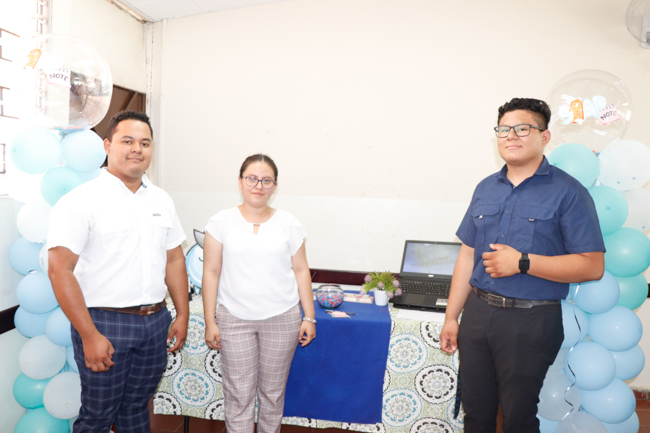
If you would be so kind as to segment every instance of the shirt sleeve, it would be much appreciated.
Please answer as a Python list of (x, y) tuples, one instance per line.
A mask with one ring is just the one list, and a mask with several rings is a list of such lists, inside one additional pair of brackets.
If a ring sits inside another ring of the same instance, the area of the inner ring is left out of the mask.
[(223, 213), (221, 212), (211, 218), (208, 222), (205, 227), (205, 231), (208, 233), (219, 242), (223, 244)]
[(307, 234), (305, 228), (301, 225), (299, 221), (293, 217), (291, 217), (289, 227), (289, 231), (290, 253), (293, 257), (298, 251), (302, 245)]
[(578, 189), (575, 193), (568, 198), (560, 216), (560, 228), (567, 252), (573, 254), (580, 253), (605, 251), (605, 247), (596, 210), (595, 205), (591, 196), (586, 188), (583, 187)]
[(88, 242), (91, 224), (90, 212), (84, 207), (72, 200), (70, 196), (63, 196), (55, 205), (50, 213), (49, 220), (47, 243), (49, 249), (60, 246), (67, 248), (79, 256)]
[(462, 243), (472, 248), (475, 248), (477, 230), (472, 215), (472, 209), (474, 205), (475, 201), (474, 197), (477, 193), (475, 192), (465, 214), (457, 231), (456, 236), (460, 239)]

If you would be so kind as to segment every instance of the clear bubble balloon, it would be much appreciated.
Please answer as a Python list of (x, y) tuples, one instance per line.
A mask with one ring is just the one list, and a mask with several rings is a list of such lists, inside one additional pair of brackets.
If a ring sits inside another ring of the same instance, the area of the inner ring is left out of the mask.
[(58, 200), (73, 189), (83, 183), (83, 182), (79, 174), (70, 168), (66, 167), (55, 167), (47, 172), (44, 176), (41, 185), (41, 193), (46, 202), (54, 206)]
[(616, 378), (623, 380), (629, 380), (640, 374), (644, 367), (645, 363), (645, 356), (642, 349), (638, 344), (632, 348), (626, 351), (622, 351), (618, 352), (614, 351), (610, 352), (613, 357), (616, 364)]
[(547, 372), (539, 397), (538, 410), (539, 416), (552, 421), (559, 421), (569, 414), (573, 410), (577, 411), (581, 403), (581, 391), (577, 386), (573, 386), (566, 376), (563, 372), (552, 372)]
[(634, 412), (636, 405), (636, 399), (633, 392), (627, 384), (619, 379), (615, 379), (606, 387), (596, 391), (582, 391), (582, 405), (585, 411), (604, 422), (613, 424), (622, 422), (628, 419)]
[(603, 313), (615, 306), (619, 299), (620, 291), (618, 282), (614, 276), (609, 272), (605, 271), (602, 278), (599, 280), (576, 284), (570, 284), (571, 297), (579, 308), (588, 313)]
[(558, 423), (557, 433), (608, 433), (603, 424), (603, 423), (593, 416), (585, 412), (576, 412)]
[(14, 382), (13, 389), (13, 394), (16, 401), (23, 407), (32, 409), (43, 406), (43, 394), (46, 386), (50, 379), (38, 380), (32, 379), (21, 373)]
[(564, 301), (561, 302), (562, 312), (562, 316), (564, 332), (565, 337), (561, 347), (563, 349), (571, 348), (584, 339), (587, 335), (589, 327), (589, 321), (585, 312), (571, 303)]
[(618, 277), (631, 277), (639, 274), (645, 271), (650, 265), (650, 240), (646, 235), (639, 231), (634, 229), (624, 227), (615, 232), (604, 236), (604, 241), (606, 249), (605, 256), (605, 269), (612, 274)]
[(640, 342), (643, 330), (641, 321), (637, 315), (627, 308), (620, 306), (616, 306), (604, 313), (598, 314), (593, 314), (589, 316), (589, 335), (592, 341), (597, 343), (612, 351), (625, 351), (630, 349)]
[(39, 255), (42, 244), (30, 242), (24, 238), (21, 237), (14, 241), (9, 250), (8, 257), (10, 264), (15, 271), (22, 275), (26, 275), (31, 271), (40, 270)]
[(8, 163), (5, 178), (5, 185), (9, 196), (15, 200), (22, 203), (28, 203), (33, 201), (42, 200), (42, 197), (40, 187), (43, 176), (43, 174), (39, 174), (35, 175), (27, 174), (14, 167), (12, 164)]
[(27, 376), (33, 379), (45, 379), (53, 377), (65, 366), (66, 360), (66, 349), (51, 342), (46, 335), (39, 335), (27, 341), (20, 350), (18, 358), (19, 366), (22, 372)]
[(64, 420), (58, 419), (49, 414), (43, 406), (42, 408), (37, 408), (26, 413), (18, 422), (13, 432), (16, 433), (69, 433), (68, 421)]
[(81, 384), (79, 374), (74, 372), (64, 372), (57, 375), (50, 380), (45, 389), (43, 397), (44, 405), (47, 411), (54, 417), (66, 420), (78, 416), (81, 403)]
[(30, 127), (18, 133), (10, 140), (8, 147), (9, 156), (14, 166), (25, 173), (30, 174), (37, 174), (44, 173), (58, 163), (61, 156), (61, 146), (59, 138), (51, 131), (46, 128), (40, 127)]
[(601, 389), (610, 384), (614, 378), (616, 373), (616, 365), (613, 357), (607, 349), (597, 343), (591, 342), (582, 342), (572, 349), (566, 357), (564, 372), (571, 383), (573, 383), (583, 390), (596, 390)]
[(647, 233), (650, 229), (650, 191), (644, 188), (639, 188), (628, 191), (621, 192), (627, 201), (629, 210), (627, 219), (623, 226), (631, 228)]
[(67, 317), (60, 308), (57, 308), (53, 311), (52, 311), (47, 319), (45, 326), (45, 331), (48, 338), (55, 344), (62, 346), (68, 346), (72, 345), (71, 332), (71, 327), (70, 322)]
[[(111, 99), (113, 86), (111, 73), (107, 63), (91, 45), (76, 37), (52, 34), (29, 40), (25, 48), (24, 69), (24, 81), (19, 85), (23, 101), (27, 101), (24, 107), (25, 117), (30, 123), (67, 132), (93, 127), (99, 123), (107, 113)], [(42, 96), (36, 99), (37, 94)]]
[(603, 422), (603, 424), (607, 430), (608, 433), (638, 433), (640, 426), (640, 421), (638, 416), (636, 412), (634, 412), (631, 417), (624, 421), (620, 423), (612, 424)]
[(632, 277), (616, 277), (619, 284), (620, 292), (620, 296), (617, 305), (619, 305), (634, 310), (642, 305), (648, 296), (649, 286), (643, 273)]
[(78, 172), (87, 173), (97, 170), (102, 164), (106, 158), (106, 154), (104, 150), (103, 141), (93, 130), (84, 130), (78, 132), (67, 134), (63, 139), (61, 143), (62, 155), (66, 165)]
[(27, 311), (34, 314), (41, 314), (51, 312), (59, 305), (54, 294), (51, 283), (47, 275), (41, 271), (36, 271), (30, 273), (26, 276), (18, 283), (16, 291), (16, 297), (21, 308), (23, 308)]
[(610, 143), (623, 137), (630, 121), (632, 112), (632, 103), (630, 93), (621, 79), (610, 73), (599, 70), (581, 70), (568, 75), (557, 82), (547, 99), (552, 111), (552, 117), (549, 127), (551, 134), (551, 147), (566, 143), (580, 143), (595, 151), (599, 152)]
[(566, 172), (579, 181), (585, 188), (590, 188), (598, 177), (599, 173), (599, 164), (598, 159), (592, 151), (583, 145), (574, 143), (567, 143), (558, 147), (549, 154), (548, 159), (550, 164), (559, 168)]
[(600, 173), (598, 179), (602, 184), (616, 189), (620, 191), (627, 191), (642, 187), (645, 184), (650, 180), (650, 149), (644, 144), (638, 141), (625, 139), (616, 141), (607, 146), (600, 154), (598, 158), (600, 163)]
[(614, 232), (620, 229), (625, 222), (628, 216), (628, 205), (626, 200), (622, 193), (615, 189), (604, 185), (590, 187), (589, 192), (594, 201), (602, 234), (606, 235)]
[(42, 243), (46, 240), (48, 227), (49, 216), (52, 206), (41, 199), (36, 201), (25, 204), (18, 213), (17, 218), (17, 228), (21, 235), (30, 242), (38, 243)]

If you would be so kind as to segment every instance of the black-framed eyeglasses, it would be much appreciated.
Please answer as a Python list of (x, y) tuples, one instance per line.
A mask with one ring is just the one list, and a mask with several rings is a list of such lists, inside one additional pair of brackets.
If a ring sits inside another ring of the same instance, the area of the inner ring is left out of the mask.
[(274, 187), (277, 183), (277, 181), (270, 179), (264, 178), (266, 179), (260, 179), (254, 176), (249, 176), (247, 177), (243, 177), (244, 181), (247, 186), (253, 188), (257, 186), (257, 184), (261, 182), (262, 188), (266, 189), (270, 189)]
[(540, 128), (531, 124), (519, 124), (514, 126), (508, 126), (504, 125), (495, 127), (494, 129), (496, 136), (500, 138), (504, 138), (508, 136), (511, 129), (514, 129), (515, 133), (518, 137), (524, 137), (530, 135), (531, 131), (533, 128), (543, 132), (545, 129)]

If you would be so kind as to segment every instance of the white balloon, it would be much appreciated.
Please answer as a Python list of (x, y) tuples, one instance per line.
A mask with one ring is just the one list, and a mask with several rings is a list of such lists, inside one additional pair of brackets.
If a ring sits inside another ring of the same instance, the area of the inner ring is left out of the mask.
[(558, 424), (557, 433), (607, 433), (607, 430), (600, 420), (585, 412), (577, 412), (563, 420)]
[(599, 156), (600, 166), (600, 173), (598, 179), (603, 185), (609, 186), (621, 191), (628, 191), (641, 187), (650, 180), (650, 149), (644, 144), (635, 140), (624, 139), (615, 141), (603, 149)]
[(51, 378), (63, 368), (66, 362), (66, 351), (65, 347), (56, 345), (50, 341), (46, 335), (39, 335), (30, 339), (24, 344), (19, 353), (18, 359), (20, 370), (28, 377), (39, 380)]
[(44, 174), (27, 174), (21, 171), (9, 164), (7, 164), (7, 168), (5, 176), (5, 183), (7, 191), (10, 197), (19, 202), (26, 203), (39, 200), (42, 200), (40, 185)]
[(47, 384), (44, 391), (43, 398), (44, 405), (49, 414), (56, 418), (63, 419), (69, 419), (78, 416), (81, 403), (80, 397), (81, 393), (81, 386), (79, 374), (74, 372), (63, 372), (52, 378)]
[(582, 399), (581, 391), (577, 386), (573, 386), (563, 371), (548, 371), (544, 380), (542, 389), (540, 390), (538, 408), (538, 414), (545, 419), (555, 421), (560, 421), (568, 414), (580, 407)]
[(53, 207), (41, 199), (39, 200), (27, 203), (19, 210), (17, 217), (17, 228), (21, 235), (30, 242), (41, 243), (45, 241), (47, 237), (49, 215)]
[(623, 226), (632, 228), (647, 233), (650, 229), (650, 191), (644, 188), (639, 188), (628, 191), (622, 193), (627, 201), (629, 210), (627, 219)]

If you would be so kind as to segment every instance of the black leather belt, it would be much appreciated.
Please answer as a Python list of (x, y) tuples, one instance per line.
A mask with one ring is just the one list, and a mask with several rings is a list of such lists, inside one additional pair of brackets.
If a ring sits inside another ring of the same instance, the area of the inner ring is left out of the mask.
[(472, 287), (473, 291), (478, 297), (480, 299), (488, 303), (489, 305), (502, 308), (531, 308), (537, 306), (559, 305), (561, 301), (559, 300), (534, 300), (514, 298), (509, 298), (483, 291), (483, 290)]
[(166, 301), (164, 300), (160, 303), (145, 305), (119, 308), (103, 307), (92, 307), (94, 308), (102, 310), (135, 315), (146, 316), (154, 314), (160, 311), (166, 306)]

